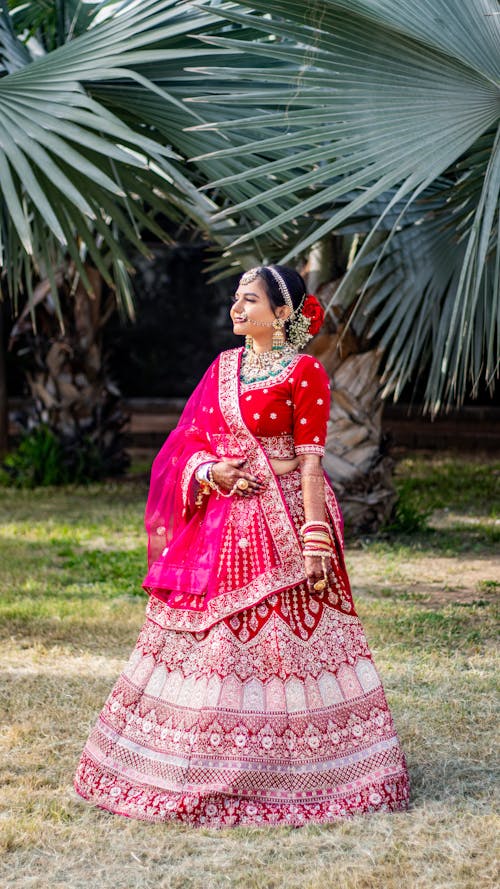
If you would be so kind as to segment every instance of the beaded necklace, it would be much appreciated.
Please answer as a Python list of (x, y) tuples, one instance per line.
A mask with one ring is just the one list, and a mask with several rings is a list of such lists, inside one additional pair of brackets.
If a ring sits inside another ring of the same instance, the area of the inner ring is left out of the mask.
[(287, 342), (280, 350), (275, 348), (264, 352), (258, 353), (251, 349), (246, 348), (242, 357), (240, 375), (241, 382), (247, 384), (269, 380), (279, 375), (297, 355), (297, 350)]

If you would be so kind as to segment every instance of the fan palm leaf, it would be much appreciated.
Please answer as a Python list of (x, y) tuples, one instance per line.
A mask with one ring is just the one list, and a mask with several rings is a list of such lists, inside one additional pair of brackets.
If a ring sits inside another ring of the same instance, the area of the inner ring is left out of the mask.
[[(68, 254), (78, 268), (86, 285), (91, 289), (83, 261), (89, 254), (107, 281), (117, 291), (123, 305), (130, 306), (130, 287), (127, 276), (130, 247), (146, 253), (141, 234), (147, 228), (166, 239), (166, 231), (154, 220), (159, 214), (181, 224), (187, 221), (207, 232), (211, 215), (217, 207), (209, 197), (197, 191), (196, 185), (206, 182), (205, 165), (184, 168), (185, 149), (220, 147), (223, 141), (217, 134), (183, 134), (187, 125), (207, 119), (181, 101), (193, 76), (184, 74), (183, 66), (201, 46), (193, 35), (221, 29), (220, 19), (176, 0), (146, 0), (139, 6), (132, 0), (113, 5), (103, 21), (97, 16), (109, 3), (94, 3), (83, 12), (78, 2), (14, 5), (10, 14), (5, 0), (0, 0), (0, 144), (0, 261), (15, 305), (32, 266), (54, 279), (48, 265), (58, 266)], [(202, 55), (215, 55), (219, 64), (226, 52), (202, 49)], [(26, 44), (16, 35), (14, 25), (22, 29)], [(221, 162), (211, 167), (219, 176), (223, 168)], [(37, 40), (37, 55), (30, 54), (33, 40)], [(238, 159), (229, 168), (237, 173), (240, 168)], [(175, 82), (177, 95), (169, 91), (169, 84)], [(214, 233), (229, 226), (211, 226)], [(62, 33), (66, 42), (55, 46)], [(57, 288), (53, 285), (53, 297), (57, 302)], [(251, 186), (246, 195), (255, 194)]]
[[(246, 0), (214, 7), (214, 13), (243, 27), (260, 28), (261, 38), (250, 43), (236, 34), (203, 37), (204, 42), (242, 54), (224, 68), (195, 68), (214, 80), (211, 96), (206, 90), (195, 99), (198, 108), (227, 106), (231, 112), (217, 122), (219, 133), (237, 130), (247, 133), (246, 171), (225, 175), (211, 184), (220, 189), (258, 182), (260, 194), (249, 197), (244, 193), (215, 216), (216, 221), (234, 215), (249, 219), (255, 206), (268, 218), (232, 241), (233, 252), (250, 239), (267, 255), (267, 233), (282, 229), (294, 246), (279, 258), (285, 262), (301, 255), (322, 237), (337, 231), (380, 198), (384, 201), (365, 238), (354, 272), (396, 206), (401, 217), (385, 236), (384, 253), (414, 202), (428, 197), (434, 183), (444, 175), (449, 185), (441, 194), (446, 204), (436, 218), (448, 229), (439, 240), (446, 239), (449, 274), (432, 276), (423, 306), (418, 276), (403, 295), (398, 287), (385, 296), (385, 313), (394, 320), (384, 328), (393, 384), (415, 372), (423, 355), (433, 355), (427, 394), (430, 406), (461, 400), (471, 383), (476, 388), (482, 373), (490, 380), (498, 372), (500, 133), (500, 18), (495, 0), (473, 0), (465, 5), (454, 0), (425, 0), (417, 5), (383, 0), (319, 0), (315, 2)], [(271, 76), (244, 61), (250, 55), (275, 59), (278, 65)], [(408, 305), (414, 306), (414, 325), (420, 310), (433, 320), (414, 329), (408, 320)], [(239, 150), (229, 146), (211, 157), (230, 160)], [(401, 341), (415, 335), (420, 346), (401, 352)], [(246, 107), (245, 117), (230, 110), (237, 105)], [(426, 250), (426, 230), (420, 228), (423, 241), (417, 249)], [(235, 89), (221, 88), (232, 77)]]

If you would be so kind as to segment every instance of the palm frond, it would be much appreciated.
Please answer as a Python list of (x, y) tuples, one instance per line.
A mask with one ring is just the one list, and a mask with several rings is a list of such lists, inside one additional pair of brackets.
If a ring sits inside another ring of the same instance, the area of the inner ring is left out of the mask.
[[(237, 130), (247, 134), (246, 170), (226, 174), (210, 183), (223, 193), (229, 186), (240, 199), (227, 204), (213, 219), (236, 217), (247, 221), (247, 228), (227, 249), (235, 255), (250, 240), (266, 254), (269, 233), (285, 232), (293, 246), (282, 250), (279, 258), (283, 263), (298, 257), (324, 236), (342, 231), (365, 211), (372, 224), (351, 272), (353, 277), (371, 248), (377, 232), (384, 232), (384, 253), (411, 259), (398, 231), (413, 208), (442, 176), (447, 180), (446, 203), (436, 220), (412, 234), (412, 245), (422, 236), (422, 248), (427, 255), (435, 236), (448, 266), (445, 277), (434, 273), (428, 281), (408, 272), (408, 286), (393, 288), (389, 277), (378, 294), (385, 293), (388, 324), (380, 323), (388, 353), (388, 384), (398, 390), (422, 359), (433, 354), (426, 398), (435, 411), (444, 402), (461, 401), (469, 388), (475, 389), (483, 373), (490, 382), (498, 370), (498, 238), (500, 106), (500, 20), (495, 0), (473, 0), (465, 5), (447, 0), (425, 0), (417, 5), (386, 0), (319, 0), (307, 4), (294, 0), (244, 2), (215, 5), (212, 12), (242, 27), (260, 30), (261, 38), (250, 43), (238, 35), (205, 35), (202, 42), (237, 53), (227, 68), (195, 68), (214, 84), (193, 99), (198, 108), (229, 109), (210, 125), (222, 134)], [(198, 158), (196, 162), (232, 161), (239, 148), (229, 147)], [(251, 55), (277, 61), (271, 75), (244, 60)], [(249, 197), (247, 190), (250, 183), (259, 184), (259, 193)], [(253, 213), (256, 206), (266, 221), (255, 224)], [(237, 113), (236, 105), (246, 108), (246, 116)], [(387, 228), (396, 207), (397, 221)]]
[[(165, 238), (169, 237), (154, 220), (155, 213), (179, 222), (187, 219), (206, 230), (215, 206), (209, 197), (199, 194), (182, 167), (182, 157), (168, 138), (170, 113), (173, 134), (181, 134), (185, 126), (201, 118), (142, 70), (151, 65), (158, 76), (169, 55), (169, 40), (174, 45), (170, 66), (174, 65), (182, 83), (182, 62), (174, 60), (180, 45), (197, 46), (191, 34), (206, 30), (211, 21), (219, 29), (220, 20), (172, 0), (146, 0), (139, 9), (133, 2), (125, 2), (102, 21), (47, 54), (33, 58), (15, 34), (5, 5), (0, 9), (4, 52), (14, 59), (9, 72), (0, 79), (0, 266), (8, 270), (7, 281), (15, 305), (28, 267), (22, 258), (25, 253), (35, 268), (46, 270), (47, 259), (59, 266), (68, 252), (73, 258), (93, 249), (90, 243), (97, 239), (109, 257), (107, 280), (113, 284), (126, 305), (129, 300), (128, 289), (123, 287), (124, 269), (130, 269), (129, 246), (147, 252), (139, 234), (146, 226)], [(112, 102), (99, 101), (99, 91), (111, 90), (114, 85), (122, 94)], [(161, 106), (163, 116), (161, 129), (151, 125), (151, 116)], [(127, 107), (127, 89), (135, 90), (136, 107)], [(60, 4), (75, 17), (78, 4)], [(213, 147), (219, 137), (209, 134), (207, 146)], [(104, 4), (94, 4), (91, 10), (95, 15)], [(38, 26), (35, 18), (31, 23), (34, 32)], [(121, 269), (115, 280), (112, 270)], [(26, 17), (34, 10), (24, 10)]]

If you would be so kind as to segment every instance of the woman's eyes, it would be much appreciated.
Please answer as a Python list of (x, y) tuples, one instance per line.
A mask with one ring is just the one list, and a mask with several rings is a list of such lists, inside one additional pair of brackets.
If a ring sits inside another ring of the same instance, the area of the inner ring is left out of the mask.
[[(234, 303), (238, 301), (238, 297), (235, 295), (234, 295), (230, 297), (232, 303)], [(252, 299), (248, 297), (244, 297), (245, 301), (247, 301), (251, 303), (255, 303), (257, 301), (254, 299)]]

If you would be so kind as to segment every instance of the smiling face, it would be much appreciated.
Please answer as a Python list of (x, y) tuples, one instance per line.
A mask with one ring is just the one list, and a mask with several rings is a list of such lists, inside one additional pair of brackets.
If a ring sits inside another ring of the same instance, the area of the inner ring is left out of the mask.
[(290, 313), (289, 306), (279, 306), (274, 310), (268, 297), (264, 281), (259, 276), (247, 284), (240, 283), (232, 299), (233, 304), (230, 311), (230, 315), (233, 322), (233, 330), (235, 334), (244, 336), (249, 335), (257, 342), (264, 344), (272, 340), (273, 329), (272, 324), (276, 317), (280, 317), (286, 320)]

